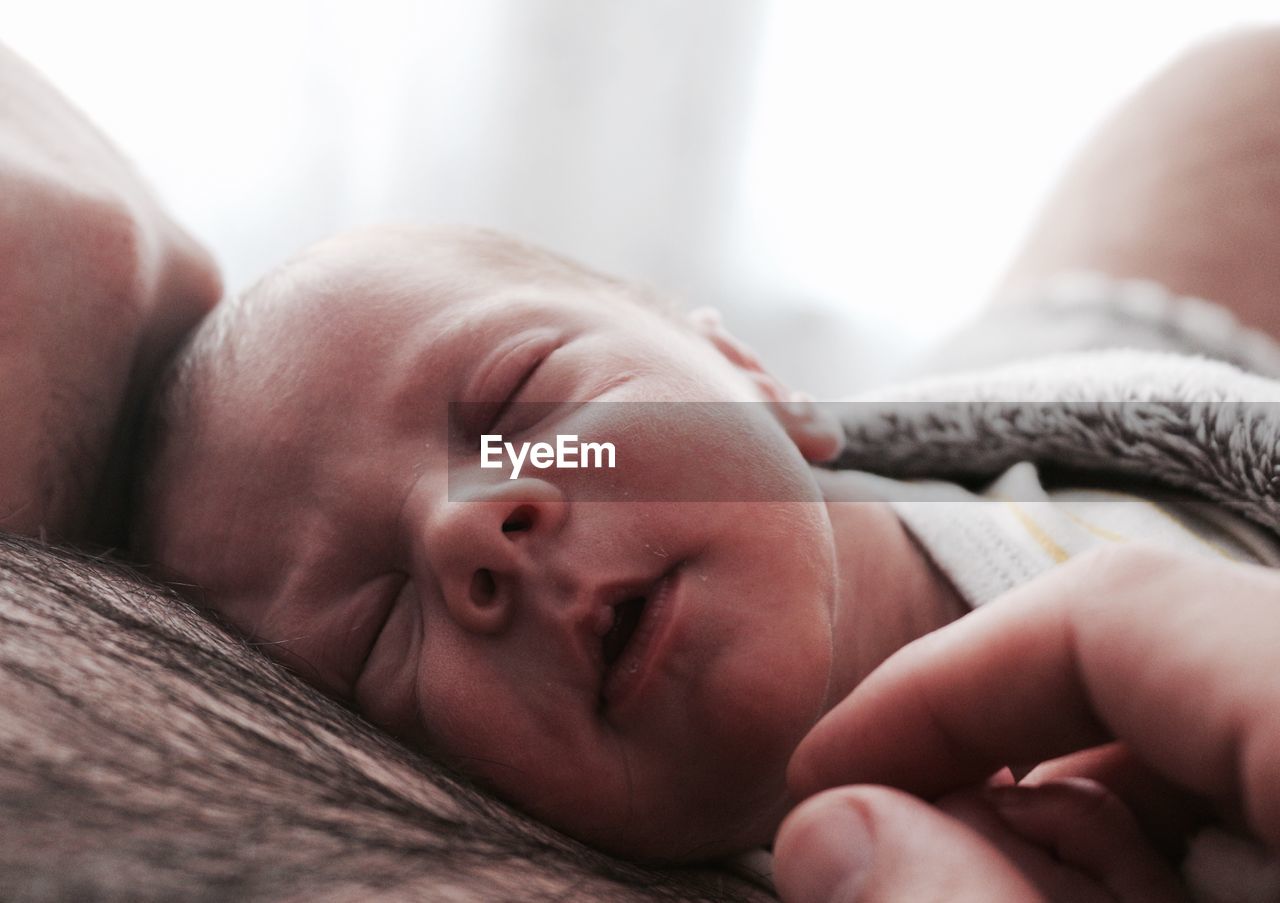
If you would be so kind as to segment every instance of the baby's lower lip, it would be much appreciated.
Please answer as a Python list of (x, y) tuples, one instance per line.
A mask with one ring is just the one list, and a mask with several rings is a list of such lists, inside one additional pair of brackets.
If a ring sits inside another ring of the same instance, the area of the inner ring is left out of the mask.
[(681, 567), (679, 562), (666, 572), (655, 584), (633, 635), (619, 658), (606, 673), (602, 690), (602, 699), (607, 710), (616, 715), (624, 714), (632, 708), (650, 679), (657, 666), (668, 650), (680, 612)]

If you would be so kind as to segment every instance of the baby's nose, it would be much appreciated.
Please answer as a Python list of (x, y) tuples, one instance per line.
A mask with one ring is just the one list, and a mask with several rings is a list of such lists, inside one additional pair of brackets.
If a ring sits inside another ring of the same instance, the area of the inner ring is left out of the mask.
[(426, 555), (440, 585), (447, 610), (455, 622), (471, 632), (495, 634), (506, 630), (519, 607), (522, 593), (527, 593), (534, 570), (540, 566), (537, 556), (548, 548), (545, 541), (558, 533), (568, 514), (567, 501), (556, 487), (540, 479), (505, 480), (476, 489), (465, 498), (443, 502), (433, 518), (426, 540)]

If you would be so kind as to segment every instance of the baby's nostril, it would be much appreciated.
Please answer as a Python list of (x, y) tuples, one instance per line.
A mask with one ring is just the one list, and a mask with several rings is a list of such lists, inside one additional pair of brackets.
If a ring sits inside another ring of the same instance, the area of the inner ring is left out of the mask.
[(485, 568), (480, 568), (473, 575), (470, 589), (470, 593), (473, 603), (479, 606), (486, 606), (492, 603), (496, 593), (496, 584), (492, 572)]
[(531, 529), (534, 523), (534, 510), (527, 506), (519, 506), (503, 521), (502, 528), (503, 533), (522, 532)]

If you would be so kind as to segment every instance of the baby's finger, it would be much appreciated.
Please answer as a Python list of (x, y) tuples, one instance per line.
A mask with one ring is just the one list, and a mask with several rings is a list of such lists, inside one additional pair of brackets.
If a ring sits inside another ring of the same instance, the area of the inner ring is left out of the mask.
[(988, 788), (983, 794), (1000, 818), (1021, 836), (1051, 853), (1055, 861), (1065, 863), (1093, 878), (1119, 900), (1129, 903), (1164, 903), (1186, 899), (1169, 864), (1156, 851), (1125, 804), (1100, 783), (1076, 777), (1030, 786)]
[[(937, 807), (976, 832), (1013, 864), (1033, 887), (1050, 900), (1078, 903), (1131, 903), (1123, 897), (1117, 898), (1089, 870), (1070, 860), (1058, 857), (1052, 846), (1039, 838), (1028, 836), (1000, 816), (988, 790), (971, 788), (948, 794), (936, 803)], [(1141, 899), (1132, 903), (1148, 903)]]
[(1123, 801), (1155, 848), (1169, 861), (1178, 861), (1186, 852), (1187, 842), (1197, 831), (1215, 818), (1211, 808), (1203, 798), (1188, 792), (1159, 775), (1133, 756), (1122, 743), (1114, 743), (1043, 762), (1020, 781), (1023, 786), (1034, 786), (1065, 779), (1084, 778), (1101, 784)]
[(824, 793), (802, 804), (783, 822), (774, 847), (774, 876), (781, 898), (788, 903), (872, 903), (907, 900), (921, 903), (1043, 903), (1046, 899), (996, 850), (971, 829), (918, 799), (883, 787), (846, 787)]
[(1031, 764), (1121, 736), (1135, 753), (1171, 781), (1221, 802), (1243, 802), (1251, 830), (1274, 846), (1280, 846), (1280, 795), (1273, 791), (1274, 775), (1280, 771), (1280, 671), (1274, 667), (1275, 649), (1280, 648), (1280, 577), (1259, 568), (1129, 548), (1073, 560), (979, 611), (906, 647), (880, 667), (806, 737), (793, 758), (789, 775), (793, 791), (802, 797), (829, 786), (867, 782), (890, 784), (930, 796), (979, 781), (998, 766)]

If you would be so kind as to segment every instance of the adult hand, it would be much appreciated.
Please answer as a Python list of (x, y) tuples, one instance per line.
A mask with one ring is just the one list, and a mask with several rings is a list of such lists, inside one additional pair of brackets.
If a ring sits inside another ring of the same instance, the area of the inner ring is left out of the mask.
[(22, 60), (0, 46), (0, 326), (0, 530), (71, 540), (113, 541), (118, 536), (134, 427), (151, 379), (180, 338), (219, 299), (221, 281), (212, 259), (165, 214), (132, 167), (70, 104)]
[[(1114, 548), (1070, 562), (977, 612), (906, 647), (887, 661), (813, 729), (793, 757), (788, 779), (799, 799), (833, 788), (802, 805), (784, 822), (775, 847), (777, 880), (784, 898), (795, 903), (820, 900), (1034, 900), (1074, 897), (1055, 880), (1064, 861), (1115, 898), (1166, 899), (1179, 893), (1118, 799), (1142, 802), (1128, 787), (1056, 780), (1074, 771), (1107, 781), (1117, 760), (1141, 763), (1151, 782), (1162, 780), (1207, 802), (1223, 820), (1237, 823), (1273, 850), (1280, 849), (1280, 709), (1280, 574), (1261, 568), (1136, 548)], [(1004, 765), (1021, 768), (1089, 748), (1087, 760), (1078, 755), (1036, 770), (1050, 779), (1037, 786), (973, 790), (944, 799), (959, 820), (905, 793), (869, 785), (889, 785), (935, 801), (956, 788), (978, 786)], [(1053, 803), (1073, 786), (1100, 801), (1095, 807)], [(1050, 872), (1035, 868), (1046, 847)], [(975, 797), (991, 804), (977, 811)]]

